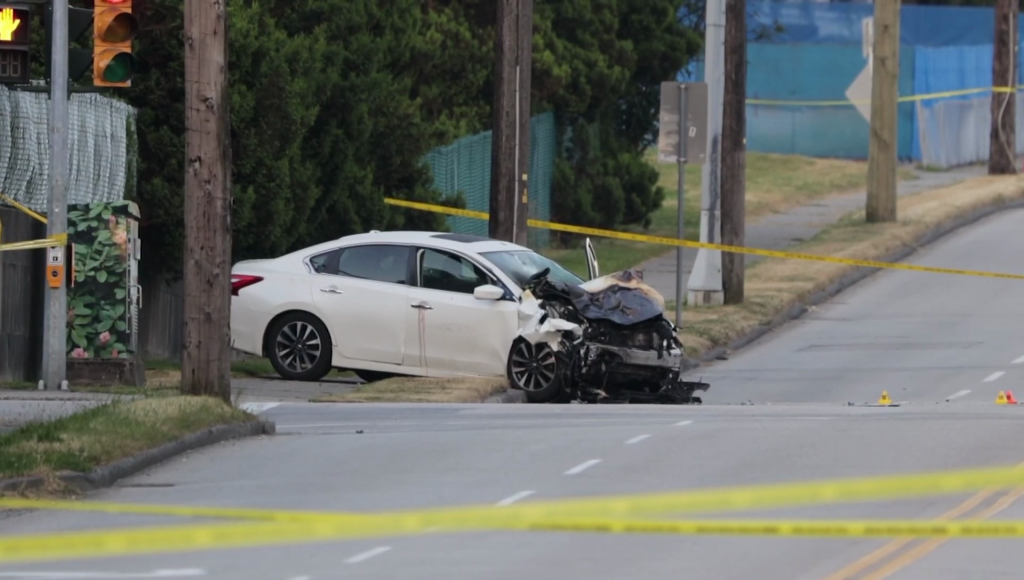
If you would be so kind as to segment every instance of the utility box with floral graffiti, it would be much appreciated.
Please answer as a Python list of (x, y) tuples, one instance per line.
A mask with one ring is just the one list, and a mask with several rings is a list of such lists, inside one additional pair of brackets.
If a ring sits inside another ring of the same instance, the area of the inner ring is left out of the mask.
[(68, 214), (68, 238), (72, 269), (69, 273), (67, 339), (68, 379), (70, 383), (144, 384), (144, 366), (137, 356), (139, 310), (142, 291), (138, 283), (138, 264), (140, 253), (138, 234), (139, 209), (135, 202), (120, 202), (71, 205)]

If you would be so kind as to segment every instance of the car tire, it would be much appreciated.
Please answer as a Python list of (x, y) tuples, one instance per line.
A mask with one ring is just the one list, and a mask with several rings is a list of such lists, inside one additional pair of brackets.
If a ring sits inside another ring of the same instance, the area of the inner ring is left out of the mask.
[(332, 370), (332, 343), (328, 330), (322, 321), (314, 315), (304, 312), (291, 312), (276, 320), (268, 334), (267, 353), (272, 365), (277, 373), (284, 379), (299, 381), (319, 381)]
[(564, 395), (558, 360), (553, 349), (547, 343), (532, 344), (521, 337), (514, 341), (508, 357), (506, 372), (511, 388), (523, 391), (528, 403), (549, 403), (561, 401)]
[(354, 373), (362, 380), (367, 383), (371, 383), (381, 381), (398, 375), (390, 373), (364, 370), (355, 370)]

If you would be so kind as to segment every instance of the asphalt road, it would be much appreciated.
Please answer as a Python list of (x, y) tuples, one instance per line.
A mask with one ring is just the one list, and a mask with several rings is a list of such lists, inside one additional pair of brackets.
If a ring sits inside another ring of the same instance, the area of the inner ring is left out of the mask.
[[(385, 510), (470, 503), (491, 504), (546, 499), (1024, 463), (1024, 406), (995, 406), (997, 391), (1018, 388), (1024, 396), (1024, 282), (885, 271), (729, 360), (699, 370), (713, 385), (702, 407), (468, 405), (334, 405), (270, 402), (256, 409), (279, 424), (277, 436), (229, 443), (187, 455), (93, 496), (95, 500), (322, 510)], [(541, 580), (645, 578), (774, 579), (849, 579), (1019, 578), (1024, 561), (1018, 542), (995, 540), (918, 541), (902, 543), (827, 539), (687, 537), (528, 533), (483, 533), (380, 539), (283, 547), (213, 551), (0, 567), (0, 578), (149, 578), (202, 577), (247, 580), (310, 580), (331, 578)], [(1024, 247), (1024, 210), (996, 216), (950, 237), (915, 257), (916, 263), (1024, 273), (1016, 248)], [(1015, 496), (999, 493), (985, 498), (945, 497), (876, 504), (855, 504), (744, 514), (756, 517), (898, 518), (979, 517), (1024, 519), (1024, 508)], [(0, 518), (0, 536), (167, 522), (160, 518), (37, 512)], [(847, 405), (875, 401), (884, 389), (903, 406), (892, 408)]]

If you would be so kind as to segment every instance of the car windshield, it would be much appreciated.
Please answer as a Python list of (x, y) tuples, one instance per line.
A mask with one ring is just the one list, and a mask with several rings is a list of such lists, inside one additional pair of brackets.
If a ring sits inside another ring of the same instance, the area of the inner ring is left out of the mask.
[(481, 253), (481, 255), (497, 266), (501, 271), (522, 287), (530, 277), (545, 268), (550, 268), (549, 279), (563, 282), (572, 285), (584, 284), (584, 280), (554, 261), (535, 252), (526, 250), (517, 250), (515, 251), (502, 251)]

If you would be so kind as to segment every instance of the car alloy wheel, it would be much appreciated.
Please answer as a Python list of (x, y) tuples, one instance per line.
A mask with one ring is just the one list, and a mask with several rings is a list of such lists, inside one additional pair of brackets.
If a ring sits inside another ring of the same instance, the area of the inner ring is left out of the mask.
[(528, 392), (538, 392), (550, 388), (556, 379), (557, 365), (557, 360), (554, 352), (549, 345), (542, 343), (534, 345), (525, 340), (519, 340), (516, 345), (511, 355), (510, 368), (512, 377), (517, 386), (521, 389)]
[(276, 338), (275, 349), (277, 358), (286, 369), (295, 373), (305, 373), (314, 367), (321, 357), (323, 343), (321, 338), (314, 326), (306, 322), (297, 320), (288, 323), (281, 329)]

